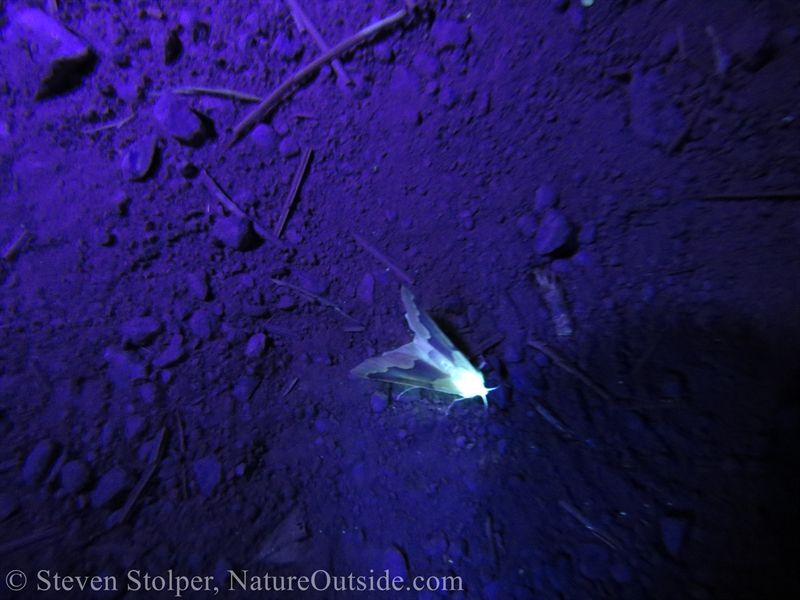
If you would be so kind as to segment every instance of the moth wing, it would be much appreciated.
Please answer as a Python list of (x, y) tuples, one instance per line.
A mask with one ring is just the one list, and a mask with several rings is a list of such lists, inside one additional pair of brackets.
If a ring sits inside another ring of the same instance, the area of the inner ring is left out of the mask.
[[(475, 367), (468, 360), (455, 346), (452, 342), (429, 315), (417, 306), (413, 294), (403, 285), (401, 292), (402, 299), (406, 313), (406, 319), (415, 336), (415, 340), (422, 346), (430, 346), (430, 350), (438, 354), (453, 367), (469, 371), (476, 371)], [(452, 375), (455, 370), (451, 368), (448, 372)], [(439, 364), (443, 369), (447, 364)]]
[(438, 361), (432, 360), (426, 348), (414, 341), (403, 346), (384, 353), (380, 356), (367, 359), (353, 369), (351, 373), (355, 376), (405, 385), (415, 387), (419, 387), (449, 394), (460, 395), (459, 390), (455, 387), (448, 371), (442, 370), (438, 365)]

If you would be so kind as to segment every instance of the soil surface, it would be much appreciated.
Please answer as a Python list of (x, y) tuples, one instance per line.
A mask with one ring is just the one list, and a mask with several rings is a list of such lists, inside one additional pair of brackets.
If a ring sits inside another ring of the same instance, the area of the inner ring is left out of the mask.
[[(405, 13), (403, 2), (122, 1), (7, 3), (0, 14), (0, 557), (1, 589), (27, 586), (13, 598), (227, 597), (232, 598), (528, 598), (711, 599), (799, 597), (800, 415), (800, 6), (796, 1), (676, 0), (433, 1)], [(489, 404), (439, 393), (350, 376), (358, 363), (412, 341), (399, 294), (403, 284), (486, 378)], [(311, 28), (329, 48), (392, 14), (398, 19), (284, 91), (238, 143), (233, 132), (259, 102), (324, 52)]]

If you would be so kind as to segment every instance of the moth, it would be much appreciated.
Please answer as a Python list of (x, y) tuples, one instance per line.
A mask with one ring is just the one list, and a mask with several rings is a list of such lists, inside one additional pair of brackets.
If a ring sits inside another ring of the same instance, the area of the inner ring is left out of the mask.
[(486, 408), (488, 408), (487, 394), (495, 388), (486, 388), (483, 376), (455, 346), (436, 324), (430, 316), (416, 305), (413, 295), (406, 287), (402, 287), (401, 296), (406, 313), (405, 317), (414, 335), (412, 341), (396, 349), (385, 352), (380, 356), (367, 359), (350, 371), (354, 376), (427, 389), (447, 394), (459, 396), (450, 406), (460, 401), (480, 396)]

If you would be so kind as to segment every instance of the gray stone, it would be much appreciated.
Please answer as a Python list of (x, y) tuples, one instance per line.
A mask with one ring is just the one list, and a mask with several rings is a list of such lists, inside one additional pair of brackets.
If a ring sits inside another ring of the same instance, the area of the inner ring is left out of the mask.
[(198, 147), (205, 141), (209, 133), (203, 121), (197, 112), (192, 109), (185, 98), (167, 92), (160, 95), (153, 108), (153, 117), (160, 125), (165, 133), (183, 145)]
[(534, 212), (541, 213), (556, 206), (558, 199), (558, 193), (555, 187), (551, 185), (546, 184), (539, 187), (535, 193), (534, 206)]
[(29, 485), (34, 485), (42, 482), (56, 459), (59, 451), (59, 446), (50, 440), (41, 440), (35, 447), (25, 460), (21, 473), (21, 477), (23, 482)]
[(546, 255), (561, 249), (567, 242), (571, 232), (571, 228), (565, 216), (557, 209), (550, 209), (543, 216), (535, 237), (533, 241), (533, 247), (535, 252), (540, 255)]
[(388, 403), (388, 397), (385, 393), (379, 392), (373, 392), (370, 399), (371, 407), (374, 412), (378, 413), (383, 411), (387, 407)]
[(261, 123), (254, 128), (249, 137), (257, 146), (268, 153), (274, 152), (278, 149), (279, 143), (279, 137), (271, 126)]
[(192, 469), (197, 483), (203, 496), (208, 497), (212, 496), (217, 486), (222, 481), (222, 467), (218, 460), (213, 456), (207, 456), (193, 462)]
[(535, 235), (537, 230), (536, 225), (536, 221), (533, 215), (526, 213), (519, 218), (516, 224), (518, 229), (522, 235), (528, 238), (533, 238)]
[(188, 285), (191, 292), (196, 298), (202, 301), (207, 301), (210, 297), (210, 288), (208, 282), (208, 275), (204, 272), (196, 272), (188, 275), (187, 280)]
[(133, 480), (125, 470), (118, 466), (116, 466), (103, 476), (100, 479), (95, 490), (91, 493), (90, 498), (91, 503), (94, 508), (101, 508), (114, 502), (121, 496), (132, 488), (134, 484)]
[(140, 347), (150, 345), (158, 336), (162, 330), (162, 324), (156, 319), (152, 317), (138, 317), (128, 321), (121, 326), (120, 333), (127, 342), (134, 346)]
[(300, 148), (297, 142), (296, 142), (292, 136), (288, 136), (281, 140), (278, 148), (280, 155), (284, 158), (289, 158), (296, 155), (300, 154)]
[(235, 399), (241, 402), (247, 402), (259, 386), (262, 380), (258, 377), (250, 376), (240, 376), (234, 386), (232, 393)]
[(364, 276), (358, 286), (356, 295), (359, 300), (369, 305), (373, 304), (374, 296), (374, 291), (375, 279), (371, 273), (364, 274)]
[(10, 5), (7, 9), (8, 26), (4, 31), (5, 40), (13, 45), (24, 44), (34, 61), (47, 71), (41, 79), (35, 98), (44, 99), (76, 88), (85, 76), (93, 71), (98, 58), (91, 47), (59, 22), (40, 10), (33, 8), (16, 9)]
[(246, 356), (253, 358), (261, 356), (265, 352), (267, 343), (267, 336), (263, 333), (257, 333), (252, 335), (248, 341), (245, 352)]
[(199, 310), (193, 313), (189, 321), (190, 327), (194, 335), (204, 340), (210, 339), (211, 335), (211, 326), (210, 317), (207, 311)]
[(674, 141), (683, 129), (684, 125), (684, 119), (682, 114), (673, 103), (674, 94), (669, 93), (661, 79), (654, 71), (646, 74), (636, 73), (628, 87), (628, 92), (631, 108), (631, 125), (634, 135), (641, 140), (652, 145), (666, 147)]
[(437, 53), (447, 49), (462, 48), (469, 42), (470, 34), (469, 25), (450, 20), (442, 19), (436, 19), (430, 31), (430, 34), (434, 42), (434, 47)]
[(158, 147), (156, 136), (144, 136), (130, 145), (126, 150), (122, 157), (121, 166), (122, 173), (125, 178), (130, 181), (137, 181), (142, 180), (149, 176), (153, 168)]
[(158, 369), (162, 369), (170, 367), (180, 362), (185, 358), (185, 354), (183, 346), (183, 337), (179, 334), (175, 334), (171, 339), (170, 343), (167, 349), (162, 352), (153, 362), (154, 367)]
[(439, 75), (442, 69), (441, 63), (437, 57), (428, 53), (422, 52), (417, 52), (412, 60), (412, 65), (417, 72), (425, 78), (432, 79)]
[(91, 472), (89, 466), (82, 460), (75, 460), (67, 463), (61, 468), (60, 474), (61, 484), (64, 489), (71, 494), (77, 495), (83, 491), (87, 486), (91, 477)]
[(121, 350), (114, 348), (107, 348), (103, 356), (109, 368), (109, 376), (117, 385), (126, 386), (136, 381), (147, 379), (150, 371), (149, 366), (146, 362), (141, 361), (135, 353)]
[(258, 244), (258, 238), (254, 231), (252, 223), (249, 218), (232, 215), (230, 216), (219, 216), (212, 227), (212, 234), (217, 241), (227, 247), (239, 251), (245, 251), (253, 249)]

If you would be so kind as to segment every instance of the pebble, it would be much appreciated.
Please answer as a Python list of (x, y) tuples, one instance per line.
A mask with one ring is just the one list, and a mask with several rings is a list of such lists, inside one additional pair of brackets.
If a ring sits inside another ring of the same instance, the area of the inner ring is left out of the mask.
[(169, 93), (160, 95), (153, 108), (153, 117), (163, 130), (167, 134), (183, 145), (195, 148), (202, 145), (208, 136), (205, 125), (196, 112), (191, 109), (185, 98)]
[(190, 273), (187, 278), (188, 287), (192, 294), (198, 299), (202, 301), (207, 301), (210, 297), (210, 288), (208, 282), (208, 275), (204, 272), (196, 272), (194, 273)]
[(436, 19), (430, 31), (430, 34), (434, 42), (434, 47), (437, 53), (447, 49), (463, 48), (468, 43), (470, 36), (469, 25), (446, 19)]
[(518, 218), (516, 225), (521, 234), (527, 238), (533, 238), (536, 234), (537, 229), (536, 225), (536, 221), (533, 215), (527, 213)]
[(684, 119), (682, 114), (673, 103), (664, 101), (666, 87), (660, 76), (655, 71), (651, 71), (646, 74), (636, 73), (628, 87), (628, 93), (630, 101), (630, 118), (632, 131), (637, 138), (649, 144), (666, 147), (680, 134), (684, 127)]
[(253, 358), (254, 357), (260, 357), (265, 352), (267, 343), (267, 336), (263, 333), (257, 333), (252, 335), (248, 341), (245, 352), (246, 356)]
[(158, 336), (162, 330), (162, 324), (156, 319), (152, 317), (140, 317), (129, 320), (120, 328), (120, 333), (126, 342), (136, 347), (149, 346)]
[(87, 486), (91, 477), (91, 472), (89, 467), (85, 461), (81, 460), (73, 460), (63, 465), (60, 472), (60, 478), (62, 487), (69, 493), (75, 495), (80, 494)]
[(288, 136), (281, 140), (278, 148), (280, 155), (284, 158), (289, 158), (300, 154), (300, 147), (293, 137)]
[(301, 58), (305, 48), (304, 44), (295, 38), (290, 38), (285, 31), (280, 31), (276, 37), (271, 48), (272, 52), (277, 53), (284, 61), (293, 61)]
[(582, 575), (593, 581), (601, 580), (607, 577), (609, 570), (610, 553), (606, 547), (593, 544), (584, 544), (579, 548), (578, 555), (579, 568)]
[(578, 237), (578, 242), (582, 245), (590, 245), (596, 241), (597, 233), (597, 225), (595, 221), (587, 221), (581, 228)]
[(121, 350), (109, 346), (105, 351), (103, 357), (109, 367), (109, 377), (113, 380), (115, 384), (124, 386), (133, 382), (147, 379), (150, 371), (148, 364), (139, 360), (138, 356), (134, 353)]
[(370, 400), (371, 407), (374, 412), (378, 413), (383, 411), (388, 405), (388, 397), (386, 393), (376, 391), (372, 393)]
[(371, 273), (364, 274), (364, 276), (358, 286), (356, 294), (358, 299), (366, 304), (371, 305), (374, 299), (374, 293), (375, 279)]
[(688, 527), (688, 523), (685, 519), (677, 518), (661, 518), (662, 538), (665, 546), (667, 550), (672, 557), (677, 558), (681, 551), (684, 536)]
[(21, 477), (23, 482), (29, 485), (33, 485), (41, 483), (56, 459), (59, 451), (59, 446), (50, 440), (41, 440), (35, 447), (25, 460), (21, 473)]
[(454, 107), (459, 102), (459, 98), (458, 94), (454, 91), (452, 87), (448, 86), (443, 86), (439, 92), (438, 100), (439, 104), (443, 105), (446, 109), (450, 109)]
[(278, 149), (279, 141), (279, 137), (271, 126), (261, 123), (255, 127), (249, 136), (253, 143), (254, 143), (262, 149), (270, 153), (274, 152)]
[(535, 193), (534, 206), (534, 211), (540, 213), (555, 207), (558, 200), (558, 193), (555, 187), (551, 185), (546, 184), (539, 187)]
[(383, 569), (389, 571), (389, 577), (390, 581), (395, 577), (399, 577), (404, 581), (409, 581), (407, 561), (404, 553), (398, 546), (391, 546), (384, 552)]
[(169, 345), (153, 362), (154, 367), (158, 369), (162, 369), (170, 367), (182, 361), (185, 357), (185, 353), (183, 347), (183, 337), (179, 334), (174, 334)]
[(232, 215), (228, 216), (221, 216), (217, 218), (212, 227), (212, 234), (217, 241), (226, 247), (230, 248), (237, 251), (245, 251), (253, 249), (258, 244), (258, 238), (253, 228), (251, 220), (243, 216)]
[(261, 382), (261, 378), (253, 376), (242, 376), (237, 379), (232, 392), (233, 397), (240, 402), (247, 402), (252, 396), (255, 391), (259, 386)]
[(91, 493), (90, 497), (91, 505), (95, 508), (101, 508), (109, 504), (125, 492), (130, 490), (133, 486), (133, 480), (125, 470), (118, 466), (116, 466), (103, 476), (99, 481), (95, 490)]
[(130, 145), (123, 155), (121, 163), (121, 168), (123, 176), (130, 181), (139, 181), (144, 179), (150, 174), (155, 161), (157, 149), (157, 138), (154, 136), (144, 136)]
[(213, 456), (208, 456), (193, 462), (192, 469), (197, 483), (200, 489), (201, 494), (207, 498), (212, 496), (222, 477), (222, 467), (218, 460)]
[(544, 214), (533, 242), (533, 247), (535, 252), (540, 255), (546, 255), (561, 249), (568, 241), (571, 231), (571, 227), (565, 216), (557, 209), (551, 208)]
[(424, 77), (431, 79), (435, 78), (441, 72), (442, 68), (441, 63), (437, 57), (431, 54), (423, 52), (418, 52), (412, 60), (412, 65), (417, 72)]
[(205, 340), (211, 339), (211, 325), (210, 316), (208, 312), (204, 310), (198, 310), (193, 313), (189, 321), (189, 324), (193, 334), (199, 338)]
[(164, 42), (164, 65), (172, 65), (180, 58), (183, 53), (183, 44), (179, 36), (179, 28), (173, 28), (168, 33)]

